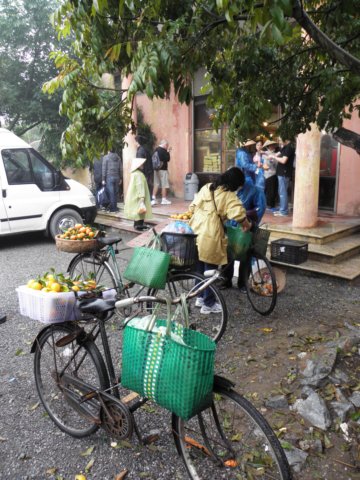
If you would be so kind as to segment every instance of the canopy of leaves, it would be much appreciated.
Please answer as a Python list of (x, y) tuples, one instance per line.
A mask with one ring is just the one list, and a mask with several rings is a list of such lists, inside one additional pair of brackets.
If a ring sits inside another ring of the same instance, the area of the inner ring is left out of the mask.
[[(321, 128), (335, 129), (341, 126), (348, 105), (350, 113), (359, 109), (355, 102), (360, 92), (360, 19), (359, 14), (360, 0), (330, 1), (307, 0), (301, 3), (297, 0), (268, 0), (262, 4), (254, 0), (207, 0), (174, 2), (169, 0), (67, 0), (54, 16), (54, 22), (60, 35), (74, 34), (73, 56), (56, 53), (55, 58), (60, 74), (44, 87), (51, 92), (62, 86), (65, 90), (61, 111), (70, 118), (71, 124), (64, 136), (64, 154), (102, 148), (112, 138), (116, 128), (119, 135), (124, 135), (132, 125), (130, 103), (136, 93), (143, 92), (150, 98), (166, 98), (173, 87), (180, 101), (190, 103), (193, 76), (200, 67), (206, 67), (207, 83), (202, 93), (209, 93), (208, 104), (214, 111), (212, 118), (215, 129), (224, 123), (229, 126), (229, 141), (246, 138), (254, 132), (260, 132), (261, 126), (269, 118), (273, 105), (281, 106), (282, 118), (277, 133), (289, 138), (307, 129), (313, 121)], [(122, 77), (131, 75), (132, 80), (127, 92), (111, 92), (105, 98), (101, 92), (101, 74), (120, 72)]]
[(56, 35), (50, 21), (50, 15), (55, 9), (54, 3), (47, 0), (19, 0), (15, 2), (8, 0), (2, 0), (0, 6), (0, 115), (5, 117), (8, 128), (21, 135), (36, 126), (42, 140), (39, 149), (46, 155), (50, 153), (51, 158), (61, 159), (60, 144), (61, 133), (68, 123), (67, 119), (59, 117), (59, 106), (61, 98), (61, 91), (52, 97), (42, 93), (42, 85), (51, 76), (57, 74), (53, 62), (49, 57), (50, 52), (57, 46)]

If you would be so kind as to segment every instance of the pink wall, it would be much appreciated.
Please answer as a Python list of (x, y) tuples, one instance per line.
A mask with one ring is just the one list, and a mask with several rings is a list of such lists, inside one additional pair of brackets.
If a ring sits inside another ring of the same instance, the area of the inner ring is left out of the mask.
[(172, 93), (170, 99), (166, 100), (155, 99), (151, 101), (144, 95), (138, 95), (136, 98), (136, 105), (141, 107), (144, 115), (144, 119), (151, 127), (158, 140), (167, 139), (172, 148), (169, 166), (169, 172), (170, 190), (175, 197), (183, 198), (184, 192), (184, 182), (185, 174), (192, 171), (192, 120), (191, 115), (192, 109), (185, 104), (181, 105)]
[[(338, 185), (338, 193), (336, 213), (342, 215), (360, 215), (360, 155), (353, 150), (340, 144), (340, 157), (338, 175), (339, 180)], [(357, 114), (353, 114), (353, 117), (349, 120), (345, 120), (343, 126), (348, 129), (360, 133), (360, 120)]]

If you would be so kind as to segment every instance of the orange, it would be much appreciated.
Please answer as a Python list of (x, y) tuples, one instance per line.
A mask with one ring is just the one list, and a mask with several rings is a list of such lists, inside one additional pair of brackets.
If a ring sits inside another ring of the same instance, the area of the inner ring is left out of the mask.
[(34, 281), (31, 286), (32, 289), (37, 290), (41, 290), (42, 288), (42, 286), (40, 282)]
[(53, 284), (52, 282), (51, 288), (50, 286), (51, 290), (51, 291), (56, 292), (60, 292), (61, 290), (61, 285), (59, 283), (55, 282)]

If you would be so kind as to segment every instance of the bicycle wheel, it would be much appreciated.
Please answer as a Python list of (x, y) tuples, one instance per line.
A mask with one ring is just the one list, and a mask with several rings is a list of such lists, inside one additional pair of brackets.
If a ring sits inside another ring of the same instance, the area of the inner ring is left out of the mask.
[[(55, 324), (41, 332), (36, 343), (34, 362), (34, 371), (36, 387), (42, 404), (52, 420), (62, 431), (74, 437), (81, 438), (94, 433), (99, 426), (91, 421), (91, 417), (99, 415), (100, 406), (96, 398), (78, 405), (78, 399), (87, 392), (86, 388), (78, 385), (81, 380), (94, 389), (105, 389), (109, 387), (109, 382), (105, 365), (98, 348), (91, 341), (77, 341), (75, 337), (71, 339), (71, 334), (75, 333), (75, 328), (69, 324)], [(78, 384), (70, 382), (73, 377)], [(63, 340), (68, 335), (67, 341)]]
[(212, 406), (198, 415), (187, 421), (173, 415), (173, 429), (175, 442), (179, 453), (182, 457), (190, 478), (194, 480), (222, 479), (291, 480), (290, 468), (283, 450), (275, 434), (263, 416), (243, 397), (231, 389), (215, 386)]
[[(222, 295), (215, 285), (208, 286), (214, 296), (215, 300), (220, 306), (219, 311), (215, 313), (205, 314), (200, 313), (201, 309), (202, 293), (192, 298), (187, 300), (189, 312), (189, 327), (207, 335), (217, 342), (220, 340), (226, 329), (227, 324), (228, 314), (226, 303)], [(207, 280), (203, 275), (191, 272), (177, 272), (169, 274), (165, 290), (158, 293), (160, 297), (165, 296), (172, 298), (178, 297), (183, 293), (188, 294), (200, 287), (203, 282)], [(177, 320), (180, 324), (183, 320), (179, 314)], [(165, 307), (162, 313), (166, 316), (166, 311)], [(158, 292), (153, 292), (149, 293), (153, 295)]]
[(266, 257), (259, 253), (253, 252), (248, 263), (248, 267), (246, 277), (246, 289), (248, 298), (254, 310), (262, 315), (269, 315), (274, 310), (277, 299), (277, 288), (276, 279), (273, 270), (269, 261)]
[(80, 275), (81, 275), (81, 278), (86, 278), (91, 277), (95, 279), (98, 285), (105, 287), (107, 289), (113, 289), (120, 290), (114, 273), (107, 261), (104, 255), (105, 252), (90, 252), (88, 253), (81, 253), (75, 256), (70, 263), (68, 268), (68, 272), (72, 279)]

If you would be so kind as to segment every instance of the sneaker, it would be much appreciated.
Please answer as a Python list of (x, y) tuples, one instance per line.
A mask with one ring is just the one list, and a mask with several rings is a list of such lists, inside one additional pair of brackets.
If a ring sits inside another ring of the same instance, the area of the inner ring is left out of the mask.
[(165, 198), (162, 198), (161, 205), (168, 205), (172, 204), (172, 202)]
[(240, 293), (245, 294), (247, 294), (247, 290), (245, 286), (240, 286), (238, 287), (240, 292)]
[(277, 211), (272, 214), (275, 216), (284, 216), (286, 217), (290, 214), (286, 213), (283, 213), (279, 211)]
[(204, 299), (201, 297), (199, 297), (196, 299), (195, 306), (196, 307), (200, 308), (204, 306)]
[(207, 306), (204, 304), (201, 308), (200, 313), (203, 314), (207, 315), (213, 313), (221, 313), (223, 310), (221, 304), (217, 302), (215, 302), (211, 307)]
[(232, 283), (233, 282), (224, 280), (222, 281), (218, 284), (218, 288), (221, 290), (223, 290), (227, 289), (232, 288)]
[(152, 199), (151, 202), (151, 206), (157, 205), (157, 203), (158, 203), (156, 199)]

